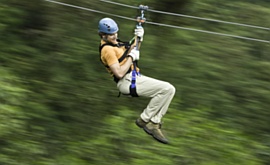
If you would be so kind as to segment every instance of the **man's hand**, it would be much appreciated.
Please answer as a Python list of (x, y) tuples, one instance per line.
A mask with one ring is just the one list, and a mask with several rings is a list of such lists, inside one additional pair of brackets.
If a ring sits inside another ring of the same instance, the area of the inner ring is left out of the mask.
[(131, 56), (133, 61), (139, 60), (140, 54), (139, 50), (138, 49), (137, 51), (135, 46), (130, 52), (128, 55), (129, 56)]
[(134, 34), (138, 37), (140, 38), (140, 42), (142, 42), (143, 41), (144, 29), (141, 25), (140, 27), (138, 27), (134, 30)]

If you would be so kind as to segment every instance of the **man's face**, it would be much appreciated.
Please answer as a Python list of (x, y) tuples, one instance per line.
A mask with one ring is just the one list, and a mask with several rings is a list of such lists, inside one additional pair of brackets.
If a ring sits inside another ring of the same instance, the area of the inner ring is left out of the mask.
[(117, 40), (118, 33), (115, 33), (111, 34), (107, 34), (105, 37), (105, 38), (107, 41), (108, 42), (112, 43), (113, 44), (117, 44), (118, 43)]

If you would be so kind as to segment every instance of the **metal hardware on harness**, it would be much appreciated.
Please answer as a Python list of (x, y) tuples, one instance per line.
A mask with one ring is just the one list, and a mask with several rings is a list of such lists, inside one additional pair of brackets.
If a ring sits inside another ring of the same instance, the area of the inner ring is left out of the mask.
[[(137, 23), (136, 28), (142, 28), (142, 24), (146, 22), (146, 18), (144, 16), (144, 12), (148, 10), (148, 6), (141, 5), (140, 4), (139, 9), (141, 13), (140, 12), (141, 15), (137, 17)], [(138, 42), (140, 41), (140, 37), (137, 37), (136, 47), (138, 51)]]

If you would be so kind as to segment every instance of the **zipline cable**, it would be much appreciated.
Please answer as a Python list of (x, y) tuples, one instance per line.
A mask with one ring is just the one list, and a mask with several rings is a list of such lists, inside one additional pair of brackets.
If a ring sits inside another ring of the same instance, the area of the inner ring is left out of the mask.
[(96, 10), (88, 8), (78, 6), (65, 3), (59, 2), (60, 1), (48, 0), (44, 0), (46, 1), (54, 3), (61, 5), (70, 7), (79, 9), (93, 12), (103, 14), (110, 15), (116, 17), (125, 19), (129, 20), (136, 21), (136, 19), (123, 16), (109, 13)]
[(190, 28), (186, 28), (184, 27), (171, 25), (158, 23), (152, 22), (147, 22), (145, 23), (156, 25), (167, 27), (176, 28), (185, 30), (189, 30), (199, 32), (211, 34), (223, 36), (236, 38), (255, 41), (261, 42), (270, 43), (270, 41), (264, 40), (253, 38), (245, 37), (236, 35), (228, 34), (221, 33), (209, 31), (196, 29)]
[[(270, 30), (270, 28), (258, 26), (246, 24), (239, 23), (233, 22), (224, 21), (220, 20), (205, 18), (193, 16), (181, 14), (174, 13), (162, 11), (150, 9), (147, 10), (147, 11), (163, 14), (171, 15), (176, 16), (189, 18), (202, 20), (214, 22), (229, 24), (235, 25), (248, 27), (253, 28), (261, 29), (266, 30)], [(100, 0), (100, 1), (113, 4), (116, 5), (132, 8), (137, 9), (138, 7), (128, 5), (124, 4), (111, 1), (105, 0)]]
[[(217, 35), (230, 37), (242, 39), (255, 41), (259, 42), (270, 43), (270, 41), (253, 38), (246, 37), (234, 35), (221, 33), (209, 31), (204, 30), (200, 30), (196, 29), (183, 27), (179, 26), (165, 24), (153, 22), (146, 22), (146, 23), (154, 25), (167, 27), (180, 29), (193, 31), (205, 33)], [(78, 6), (69, 4), (56, 1), (52, 0), (45, 0), (45, 1), (58, 4), (61, 5), (70, 7), (79, 9), (93, 12), (103, 14), (112, 16), (120, 18), (129, 20), (136, 21), (136, 19), (123, 16), (109, 13), (96, 10), (88, 8)]]

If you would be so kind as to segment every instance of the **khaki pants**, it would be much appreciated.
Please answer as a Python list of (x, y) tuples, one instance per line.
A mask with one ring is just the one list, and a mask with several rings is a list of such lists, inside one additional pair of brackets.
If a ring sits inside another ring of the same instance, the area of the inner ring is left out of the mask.
[[(140, 115), (142, 119), (146, 122), (151, 121), (155, 123), (160, 123), (162, 118), (166, 113), (173, 97), (174, 97), (175, 91), (175, 87), (169, 83), (164, 81), (162, 81), (142, 75), (138, 75), (136, 79), (136, 86), (137, 94), (141, 97), (148, 97), (152, 98), (147, 106)], [(117, 87), (122, 94), (130, 94), (129, 87), (131, 83), (131, 73), (130, 73), (126, 75), (117, 83)]]

